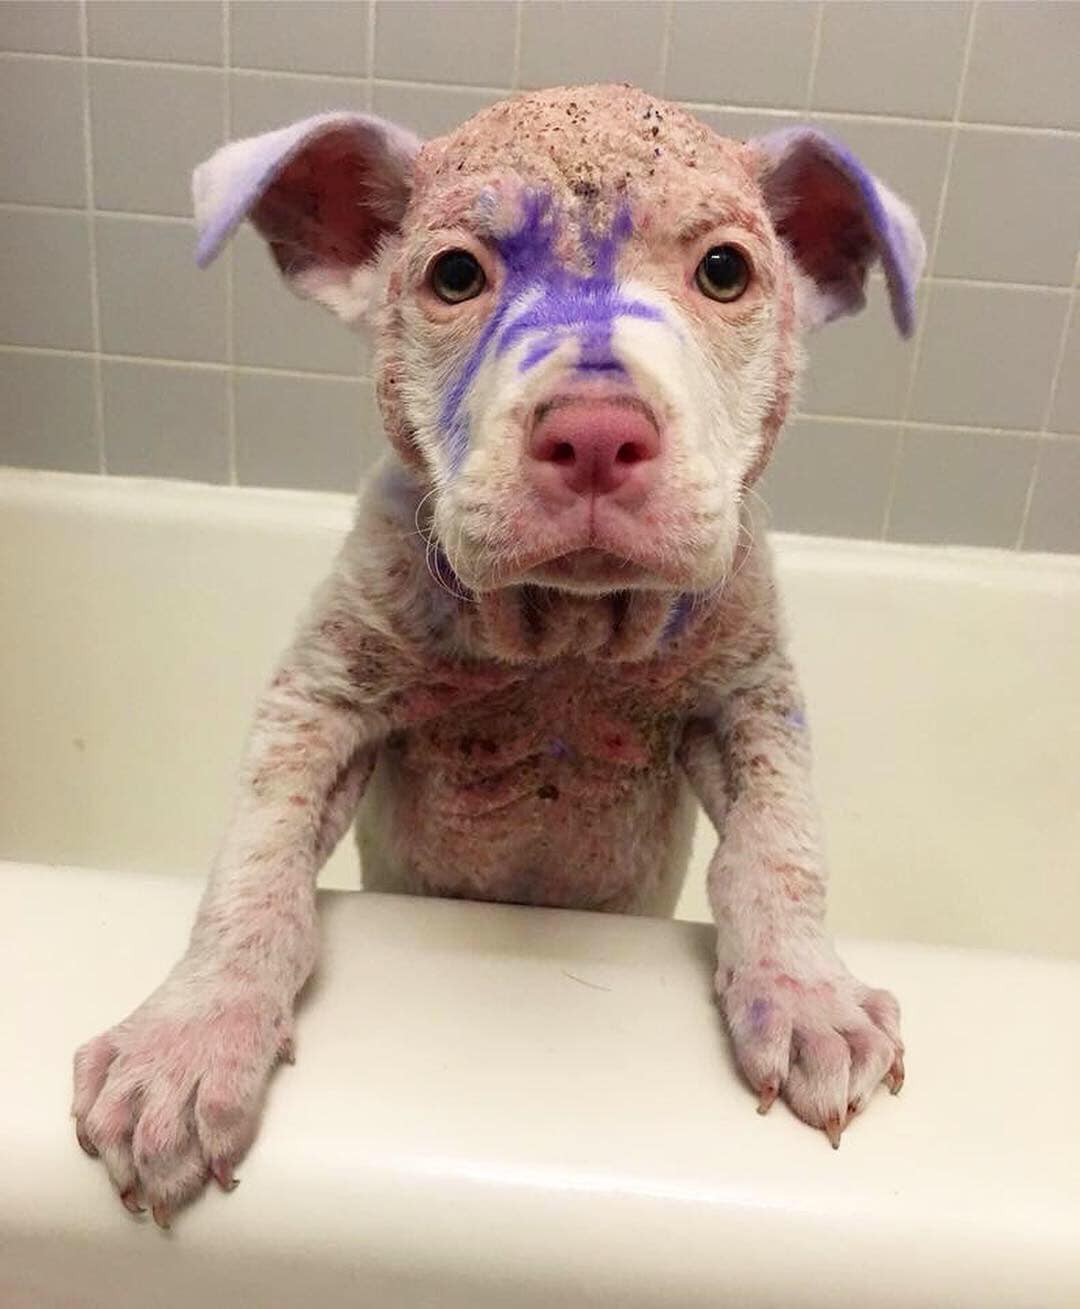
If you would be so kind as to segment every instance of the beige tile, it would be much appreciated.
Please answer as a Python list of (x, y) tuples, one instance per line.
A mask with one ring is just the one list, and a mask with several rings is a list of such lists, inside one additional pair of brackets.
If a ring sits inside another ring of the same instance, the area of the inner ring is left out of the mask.
[(245, 0), (229, 6), (231, 29), (231, 62), (233, 66), (274, 70), (362, 76), (367, 74), (369, 5), (359, 0)]
[(979, 5), (961, 115), (964, 121), (1080, 128), (1080, 95), (1078, 91), (1077, 52), (1080, 48), (1080, 4), (1048, 2), (1044, 0), (1020, 0), (1016, 3), (986, 3)]
[(335, 110), (365, 111), (368, 106), (366, 83), (341, 79), (310, 77), (284, 77), (266, 73), (233, 73), (231, 79), (231, 96), (232, 138), (240, 138), (275, 129), (314, 114)]
[(103, 361), (103, 381), (107, 471), (112, 474), (179, 478), (218, 483), (228, 480), (228, 459), (226, 439), (226, 374), (222, 371), (112, 360)]
[(1080, 434), (1080, 305), (1075, 305), (1064, 352), (1051, 414), (1048, 426), (1051, 431), (1062, 433)]
[(891, 423), (836, 422), (800, 416), (786, 426), (770, 464), (757, 488), (769, 507), (772, 527), (777, 530), (833, 535), (877, 538), (881, 532), (899, 427)]
[(512, 76), (516, 18), (516, 5), (509, 3), (490, 3), (483, 0), (396, 0), (376, 6), (374, 69), (376, 77), (458, 84), (509, 86)]
[(221, 64), (223, 49), (223, 18), (221, 4), (216, 0), (87, 0), (89, 52), (98, 56), (206, 64)]
[(874, 0), (826, 0), (814, 87), (813, 105), (819, 109), (948, 119), (952, 117), (968, 27), (970, 4), (960, 3), (893, 0), (890, 4)]
[(913, 386), (911, 417), (918, 420), (978, 427), (1039, 428), (1069, 300), (1065, 294), (1034, 289), (984, 287), (938, 281), (930, 294), (922, 351)]
[(1038, 443), (1031, 438), (958, 430), (906, 430), (904, 437), (887, 533), (890, 540), (1010, 547), (1016, 542)]
[(1070, 285), (1080, 222), (1080, 138), (1033, 132), (962, 130), (958, 135), (934, 271), (942, 275), (980, 279)]
[(736, 140), (743, 141), (789, 127), (805, 120), (803, 116), (793, 111), (769, 111), (733, 108), (718, 109), (704, 108), (690, 108), (689, 112), (719, 134)]
[(817, 5), (789, 0), (761, 3), (757, 0), (734, 0), (730, 3), (679, 3), (674, 6), (666, 86), (668, 97), (719, 104), (802, 108), (807, 92)]
[(503, 98), (503, 93), (493, 93), (475, 90), (471, 88), (412, 87), (376, 82), (373, 88), (373, 112), (410, 128), (426, 140), (447, 133), (482, 109)]
[(86, 198), (82, 73), (78, 63), (14, 58), (5, 60), (0, 71), (0, 200), (64, 206), (84, 206)]
[(86, 215), (11, 211), (0, 212), (0, 343), (43, 346), (87, 350), (92, 345), (88, 221)]
[(654, 92), (660, 89), (661, 58), (666, 6), (653, 0), (523, 0), (520, 69), (520, 85), (526, 88), (601, 82), (628, 82)]
[[(801, 409), (809, 413), (878, 418), (902, 417), (914, 355), (913, 341), (900, 339), (892, 319), (883, 281), (874, 277), (868, 287), (868, 306), (860, 315), (835, 320), (807, 337), (808, 363), (802, 388)], [(922, 302), (922, 294), (917, 297), (917, 316)]]
[(236, 383), (236, 412), (238, 479), (241, 484), (348, 491), (356, 490), (365, 456), (370, 458), (371, 434), (363, 431), (364, 416), (370, 406), (371, 383), (339, 379), (311, 379), (239, 372)]
[(98, 469), (92, 361), (86, 358), (9, 353), (0, 349), (0, 410), (4, 421), (0, 425), (0, 465), (92, 472)]
[(1028, 550), (1080, 553), (1080, 442), (1071, 440), (1063, 441), (1044, 439), (1041, 444), (1036, 481), (1022, 545)]
[(194, 226), (180, 221), (148, 220), (99, 215), (96, 232), (103, 350), (110, 353), (206, 361), (223, 361), (225, 352), (225, 301), (223, 264), (201, 272), (194, 264)]
[(0, 5), (0, 49), (4, 50), (77, 55), (80, 51), (79, 10), (78, 0), (8, 0)]
[(90, 68), (91, 117), (95, 166), (95, 204), (102, 209), (189, 216), (191, 212), (191, 171), (223, 142), (224, 74), (217, 70), (165, 69), (119, 64), (92, 64)]
[(929, 241), (935, 222), (944, 179), (950, 132), (949, 128), (935, 125), (880, 122), (856, 119), (838, 119), (819, 114), (814, 116), (813, 124), (830, 136), (844, 143), (866, 167), (913, 208)]
[(248, 227), (237, 236), (234, 280), (235, 328), (235, 356), (238, 363), (257, 366), (358, 375), (369, 370), (368, 340), (349, 329), (323, 307), (296, 297), (281, 277), (261, 238)]

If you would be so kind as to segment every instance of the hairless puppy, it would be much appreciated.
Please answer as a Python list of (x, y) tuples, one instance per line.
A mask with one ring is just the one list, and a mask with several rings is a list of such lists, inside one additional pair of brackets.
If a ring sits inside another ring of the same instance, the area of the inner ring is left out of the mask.
[(76, 1053), (74, 1111), (82, 1147), (103, 1159), (126, 1207), (149, 1205), (160, 1225), (212, 1177), (225, 1189), (254, 1135), (266, 1082), (277, 1061), (293, 1059), (293, 1003), (317, 961), (316, 874), (356, 812), (367, 888), (641, 914), (670, 914), (685, 872), (696, 796), (720, 834), (707, 885), (718, 931), (716, 987), (740, 1064), (764, 1112), (778, 1096), (833, 1143), (882, 1082), (895, 1092), (904, 1078), (897, 1002), (849, 973), (823, 930), (824, 882), (802, 704), (784, 642), (771, 564), (749, 500), (791, 403), (803, 331), (862, 308), (867, 270), (879, 259), (898, 330), (909, 334), (924, 245), (912, 212), (837, 143), (801, 127), (743, 144), (719, 137), (680, 109), (625, 86), (532, 93), (488, 108), (452, 134), (427, 143), (370, 115), (329, 114), (223, 148), (194, 174), (200, 264), (209, 263), (245, 217), (263, 234), (287, 282), (354, 325), (374, 325), (379, 406), (391, 448), (363, 491), (355, 526), (257, 707), (235, 807), (183, 958), (139, 1009)]

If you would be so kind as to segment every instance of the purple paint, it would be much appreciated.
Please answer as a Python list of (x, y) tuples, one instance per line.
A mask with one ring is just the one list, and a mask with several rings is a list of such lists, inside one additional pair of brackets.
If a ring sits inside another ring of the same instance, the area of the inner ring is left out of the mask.
[(769, 1001), (762, 998), (755, 998), (751, 1003), (748, 1013), (749, 1024), (754, 1033), (760, 1035), (764, 1030), (769, 1019), (772, 1007)]
[(785, 721), (790, 725), (802, 730), (806, 729), (806, 720), (804, 714), (801, 709), (793, 709), (786, 714)]
[(694, 598), (691, 593), (682, 593), (675, 601), (668, 615), (662, 634), (662, 642), (668, 642), (675, 639), (684, 631), (692, 613)]
[[(618, 249), (633, 230), (629, 211), (622, 206), (605, 234), (583, 230), (582, 239), (592, 270), (584, 276), (572, 272), (560, 262), (555, 251), (560, 229), (550, 195), (530, 191), (524, 198), (522, 220), (515, 230), (495, 243), (507, 271), (499, 301), (444, 401), (440, 423), (447, 435), (452, 469), (456, 471), (467, 453), (469, 437), (464, 401), (493, 343), (499, 357), (526, 338), (535, 336), (520, 363), (522, 373), (535, 368), (565, 340), (575, 338), (579, 341), (579, 368), (585, 372), (624, 372), (613, 352), (612, 339), (616, 319), (623, 316), (658, 322), (663, 316), (654, 306), (622, 295), (614, 278)], [(527, 294), (530, 298), (520, 313), (509, 318), (511, 309)]]
[(570, 752), (568, 747), (565, 742), (559, 739), (553, 739), (549, 745), (548, 752), (553, 759), (562, 760), (568, 757)]

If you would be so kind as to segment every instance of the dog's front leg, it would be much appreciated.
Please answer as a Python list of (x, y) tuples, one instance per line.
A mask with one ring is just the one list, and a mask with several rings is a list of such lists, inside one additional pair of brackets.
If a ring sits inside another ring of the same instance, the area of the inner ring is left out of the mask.
[(773, 649), (741, 676), (737, 685), (689, 723), (683, 745), (683, 761), (694, 788), (722, 837), (708, 875), (708, 892), (718, 931), (717, 986), (740, 1066), (759, 1097), (763, 1113), (781, 1093), (802, 1120), (825, 1131), (835, 1148), (849, 1119), (859, 1112), (882, 1080), (896, 1093), (904, 1079), (898, 1005), (890, 993), (860, 983), (839, 959), (824, 929), (825, 883), (816, 812), (809, 781), (810, 755), (801, 699), (793, 672), (785, 656)]
[(233, 1185), (233, 1167), (253, 1139), (267, 1078), (278, 1060), (292, 1060), (292, 1006), (316, 959), (315, 881), (317, 872), (351, 818), (373, 764), (378, 742), (391, 725), (383, 706), (392, 696), (379, 695), (369, 674), (364, 694), (354, 693), (356, 661), (367, 671), (392, 664), (359, 633), (351, 659), (340, 621), (323, 623), (334, 639), (318, 637), (318, 623), (293, 647), (258, 706), (236, 807), (199, 910), (187, 951), (158, 989), (124, 1021), (83, 1046), (76, 1055), (73, 1111), (82, 1148), (102, 1157), (126, 1207), (135, 1211), (145, 1201), (161, 1225), (212, 1176), (226, 1189)]

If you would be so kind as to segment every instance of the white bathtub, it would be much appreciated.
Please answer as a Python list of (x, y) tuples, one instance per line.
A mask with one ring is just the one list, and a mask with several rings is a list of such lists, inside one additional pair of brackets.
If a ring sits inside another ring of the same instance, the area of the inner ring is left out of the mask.
[[(1080, 1078), (1074, 1021), (1080, 1005), (1080, 694), (1080, 559), (789, 537), (776, 539), (780, 574), (810, 710), (832, 867), (831, 920), (859, 971), (902, 994), (912, 1070), (908, 1088), (855, 1123), (836, 1157), (780, 1108), (760, 1122), (730, 1065), (709, 996), (707, 928), (559, 913), (340, 895), (326, 898), (328, 961), (301, 1023), (302, 1062), (275, 1081), (266, 1123), (235, 1196), (202, 1201), (164, 1239), (129, 1220), (71, 1141), (65, 1116), (70, 1048), (136, 1004), (180, 949), (211, 850), (221, 831), (251, 703), (310, 588), (326, 568), (350, 519), (345, 497), (0, 471), (0, 838), (3, 952), (0, 1038), (9, 1066), (0, 1134), (0, 1302), (6, 1306), (184, 1304), (467, 1306), (840, 1305), (1075, 1305), (1080, 1303), (1080, 1143), (1066, 1104)], [(680, 917), (704, 918), (702, 879), (712, 837), (703, 823)], [(323, 879), (328, 888), (358, 885), (354, 848), (344, 841)]]

